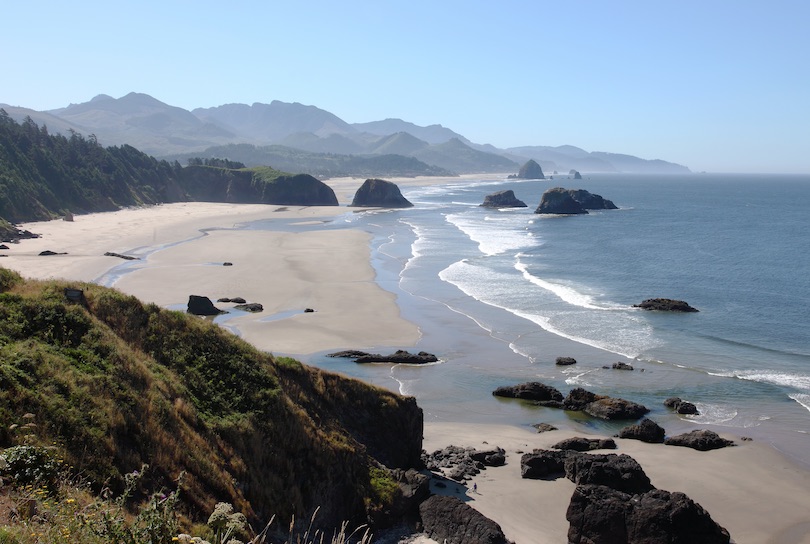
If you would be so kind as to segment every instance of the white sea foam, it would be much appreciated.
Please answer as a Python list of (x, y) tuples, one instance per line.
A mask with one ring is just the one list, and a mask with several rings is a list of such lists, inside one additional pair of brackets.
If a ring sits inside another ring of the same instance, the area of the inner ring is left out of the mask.
[(683, 419), (687, 419), (696, 423), (707, 424), (718, 424), (727, 423), (734, 419), (738, 414), (737, 410), (731, 407), (715, 404), (696, 402), (695, 405), (699, 411), (699, 415), (682, 416)]
[(756, 370), (733, 370), (721, 372), (708, 372), (712, 375), (722, 377), (731, 377), (739, 379), (795, 388), (807, 391), (810, 391), (810, 376), (802, 374), (788, 373), (758, 369)]
[(521, 218), (516, 223), (514, 216), (510, 216), (511, 221), (499, 221), (493, 225), (493, 221), (481, 220), (479, 214), (455, 213), (444, 216), (446, 221), (456, 227), (473, 241), (477, 243), (480, 251), (485, 255), (491, 256), (534, 246), (535, 244), (533, 235), (524, 228), (520, 228)]
[(790, 398), (798, 403), (807, 410), (810, 411), (810, 394), (793, 393), (788, 395)]

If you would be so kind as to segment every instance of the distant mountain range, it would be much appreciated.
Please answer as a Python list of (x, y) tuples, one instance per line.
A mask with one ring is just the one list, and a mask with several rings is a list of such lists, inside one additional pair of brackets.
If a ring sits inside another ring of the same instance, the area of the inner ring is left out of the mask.
[[(28, 116), (40, 126), (45, 125), (51, 133), (77, 132), (86, 136), (94, 135), (102, 145), (130, 145), (156, 157), (183, 160), (193, 157), (225, 158), (242, 162), (249, 166), (269, 165), (291, 171), (323, 176), (344, 175), (362, 175), (367, 170), (379, 168), (374, 175), (445, 175), (449, 173), (515, 173), (525, 161), (535, 159), (546, 172), (576, 170), (583, 172), (674, 173), (690, 172), (687, 167), (662, 160), (648, 160), (628, 155), (603, 152), (589, 152), (574, 146), (529, 146), (504, 149), (473, 143), (463, 136), (441, 125), (420, 126), (398, 119), (350, 124), (329, 112), (313, 106), (275, 101), (268, 104), (229, 104), (190, 111), (164, 103), (146, 94), (131, 93), (118, 99), (102, 94), (87, 102), (49, 111), (40, 111), (0, 104), (12, 118), (21, 123)], [(239, 156), (227, 156), (222, 154), (239, 150)]]

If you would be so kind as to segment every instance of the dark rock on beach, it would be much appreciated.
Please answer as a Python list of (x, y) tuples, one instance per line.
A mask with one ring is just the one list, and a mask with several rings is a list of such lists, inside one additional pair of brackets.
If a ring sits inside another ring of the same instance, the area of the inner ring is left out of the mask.
[(187, 312), (196, 315), (205, 316), (218, 315), (225, 312), (215, 307), (209, 298), (204, 296), (190, 295), (187, 305)]
[(565, 439), (551, 446), (552, 449), (563, 450), (567, 450), (580, 452), (584, 452), (602, 449), (616, 449), (617, 447), (615, 441), (610, 438), (602, 439), (578, 437), (573, 437), (571, 438)]
[(254, 313), (263, 312), (263, 305), (259, 303), (246, 303), (244, 304), (237, 304), (233, 309)]
[(501, 386), (492, 392), (493, 396), (539, 401), (563, 401), (563, 394), (555, 388), (539, 382), (527, 382), (513, 386)]
[(136, 257), (126, 255), (113, 252), (105, 252), (104, 256), (108, 256), (120, 258), (126, 260), (138, 260), (138, 258)]
[(610, 544), (642, 543), (647, 544), (726, 544), (730, 542), (730, 536), (727, 530), (717, 524), (701, 506), (682, 493), (654, 489), (641, 494), (630, 494), (602, 485), (578, 485), (574, 492), (565, 517), (569, 521), (568, 542), (575, 544), (595, 543)]
[(547, 432), (557, 430), (559, 429), (553, 425), (546, 423), (538, 423), (532, 425), (537, 431), (539, 433)]
[(423, 452), (421, 459), (427, 469), (436, 472), (444, 472), (448, 478), (461, 482), (471, 478), (487, 467), (502, 466), (506, 463), (505, 451), (501, 448), (493, 448), (485, 450), (479, 450), (469, 447), (461, 447), (451, 445), (441, 450), (437, 450), (430, 454)]
[(632, 306), (635, 307), (647, 310), (665, 311), (672, 312), (696, 312), (700, 311), (691, 306), (686, 301), (663, 298), (654, 298), (652, 299), (647, 299), (640, 303)]
[(490, 208), (503, 208), (526, 207), (528, 206), (522, 201), (516, 198), (513, 190), (503, 190), (485, 196), (485, 201), (479, 206)]
[(448, 544), (506, 544), (507, 540), (499, 525), (465, 503), (456, 497), (435, 495), (421, 503), (419, 510), (425, 532), (431, 539)]
[(608, 420), (638, 419), (650, 411), (649, 409), (642, 405), (623, 399), (609, 397), (602, 398), (588, 404), (583, 411), (595, 417)]
[(630, 439), (634, 439), (649, 443), (663, 443), (665, 438), (665, 430), (659, 425), (648, 418), (644, 418), (637, 424), (627, 426), (621, 429), (618, 434), (618, 438)]
[(588, 454), (581, 453), (567, 456), (564, 463), (565, 473), (567, 478), (578, 485), (589, 484), (606, 486), (627, 493), (640, 493), (655, 489), (647, 475), (635, 459), (625, 454)]
[(437, 362), (438, 358), (433, 354), (421, 351), (416, 354), (403, 350), (398, 350), (394, 353), (389, 355), (373, 354), (356, 350), (347, 350), (326, 355), (332, 357), (350, 358), (354, 359), (356, 363), (391, 363), (414, 364), (421, 364)]
[(595, 394), (582, 388), (573, 388), (563, 401), (563, 406), (565, 410), (574, 411), (582, 411), (588, 404), (597, 400), (602, 397)]
[(735, 446), (735, 442), (723, 438), (713, 431), (705, 429), (697, 430), (668, 438), (664, 442), (665, 445), (688, 447), (700, 451), (707, 451), (731, 446)]
[(530, 453), (526, 453), (521, 456), (521, 477), (525, 479), (555, 479), (565, 475), (565, 461), (569, 455), (576, 453), (569, 450), (547, 450), (537, 449)]
[(394, 183), (380, 179), (367, 179), (357, 191), (350, 206), (355, 207), (371, 207), (402, 208), (411, 207), (414, 205), (402, 195), (398, 186)]
[(39, 256), (50, 256), (61, 255), (65, 255), (68, 253), (64, 252), (55, 252), (51, 250), (44, 250), (39, 253)]
[(243, 304), (247, 303), (245, 299), (241, 297), (237, 297), (231, 298), (224, 297), (218, 299), (217, 302), (226, 303), (230, 303)]

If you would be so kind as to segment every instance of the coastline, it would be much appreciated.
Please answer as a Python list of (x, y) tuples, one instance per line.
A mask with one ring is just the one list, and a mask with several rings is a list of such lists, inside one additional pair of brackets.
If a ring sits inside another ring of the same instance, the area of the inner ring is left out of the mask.
[[(22, 225), (44, 237), (15, 244), (0, 264), (35, 279), (59, 278), (92, 282), (104, 278), (119, 278), (112, 287), (162, 306), (184, 305), (189, 294), (246, 298), (263, 304), (266, 311), (256, 315), (231, 314), (223, 324), (261, 349), (296, 356), (334, 349), (414, 345), (423, 337), (422, 322), (407, 320), (411, 314), (398, 306), (396, 296), (378, 285), (370, 258), (370, 235), (357, 229), (329, 229), (323, 227), (353, 209), (345, 206), (363, 180), (343, 178), (327, 181), (338, 196), (341, 207), (301, 207), (196, 203), (173, 204), (78, 216), (72, 224), (62, 220)], [(727, 528), (735, 542), (810, 542), (810, 516), (803, 505), (810, 504), (810, 470), (794, 464), (766, 443), (742, 441), (723, 432), (739, 446), (709, 453), (621, 439), (617, 452), (635, 456), (657, 488), (684, 492), (707, 509), (715, 521)], [(478, 484), (478, 494), (465, 491), (471, 505), (500, 524), (509, 538), (518, 542), (564, 542), (567, 527), (565, 512), (574, 485), (565, 479), (552, 482), (520, 480), (519, 452), (547, 446), (567, 436), (584, 435), (579, 429), (537, 434), (533, 429), (498, 423), (453, 422), (446, 412), (440, 418), (425, 422), (425, 450), (432, 451), (452, 444), (482, 448), (484, 443), (505, 448), (508, 454), (506, 467), (489, 468), (472, 481)], [(307, 230), (233, 230), (237, 224), (274, 219), (293, 223)], [(392, 179), (401, 186), (459, 182), (465, 178)], [(572, 353), (595, 350), (555, 336), (556, 346), (570, 346)], [(107, 251), (142, 257), (136, 262), (103, 255)], [(44, 249), (69, 253), (50, 257), (37, 256)], [(119, 277), (106, 275), (122, 266), (129, 271)], [(437, 346), (445, 339), (439, 332), (433, 340)], [(317, 311), (304, 315), (303, 308), (312, 308)], [(233, 267), (222, 267), (224, 261), (233, 262)]]

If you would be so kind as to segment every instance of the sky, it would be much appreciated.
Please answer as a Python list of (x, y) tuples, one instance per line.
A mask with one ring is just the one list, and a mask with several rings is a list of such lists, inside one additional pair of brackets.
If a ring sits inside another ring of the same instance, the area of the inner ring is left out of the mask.
[(557, 0), (489, 0), (261, 1), (155, 0), (125, 1), (1, 0), (3, 23), (0, 33), (0, 103), (43, 111), (86, 101), (101, 93), (118, 98), (132, 92), (146, 93), (168, 104), (188, 109), (234, 103), (297, 102), (326, 110), (351, 123), (398, 118), (420, 125), (441, 124), (476, 142), (503, 148), (527, 145), (574, 145), (589, 151), (606, 151), (680, 163), (694, 171), (810, 173), (810, 3), (805, 0)]

